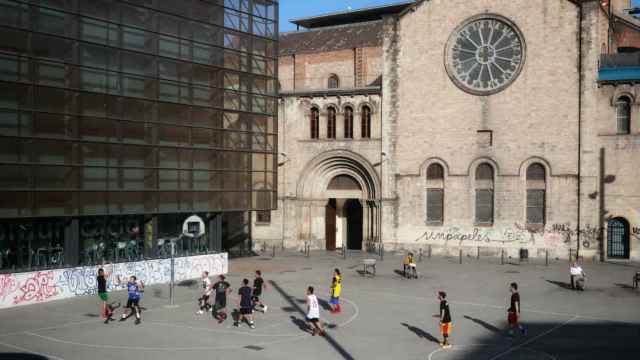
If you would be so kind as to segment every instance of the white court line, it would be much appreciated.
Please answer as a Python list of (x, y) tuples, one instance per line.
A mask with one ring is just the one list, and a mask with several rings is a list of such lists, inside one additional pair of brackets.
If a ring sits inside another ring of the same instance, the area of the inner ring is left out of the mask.
[(10, 348), (36, 355), (42, 356), (53, 360), (65, 360), (62, 358), (51, 355), (43, 353), (36, 352), (31, 350), (14, 345), (5, 343), (0, 341), (0, 345)]
[[(4, 337), (23, 334), (27, 332), (31, 332), (42, 331), (57, 329), (66, 327), (71, 326), (84, 324), (99, 321), (95, 317), (94, 319), (82, 320), (84, 321), (71, 322), (58, 325), (41, 328), (19, 331), (10, 333), (0, 334), (0, 337)], [(160, 306), (157, 306), (144, 311), (145, 312), (150, 312), (166, 308), (164, 304)], [(179, 307), (187, 304), (191, 304), (193, 302), (191, 301), (183, 303), (176, 305)]]
[(538, 339), (545, 336), (558, 329), (566, 325), (572, 321), (578, 318), (578, 316), (575, 316), (561, 324), (557, 325), (550, 329), (516, 346), (512, 347), (508, 350), (501, 353), (488, 360), (493, 360), (497, 359), (518, 349), (523, 347), (528, 344), (532, 343)]
[[(53, 342), (69, 345), (101, 349), (131, 350), (140, 351), (200, 351), (223, 350), (230, 350), (243, 348), (249, 345), (235, 345), (212, 347), (192, 346), (194, 347), (156, 347), (134, 346), (89, 344), (64, 340), (26, 331), (23, 334), (36, 337)], [(306, 333), (301, 334), (297, 333), (297, 335), (289, 335), (283, 339), (252, 344), (254, 346), (264, 346), (293, 341), (309, 337)], [(359, 316), (359, 308), (355, 303), (345, 298), (341, 298), (350, 304), (354, 307), (354, 314), (345, 322), (335, 325), (339, 328), (344, 327), (349, 324)], [(241, 335), (252, 335), (249, 333), (241, 333)], [(166, 324), (166, 326), (175, 326), (170, 324)], [(259, 334), (253, 334), (254, 337)]]
[[(434, 355), (440, 352), (451, 351), (456, 351), (461, 349), (459, 348), (480, 347), (499, 347), (501, 344), (466, 344), (462, 345), (456, 344), (451, 346), (453, 347), (446, 350), (441, 347), (431, 352), (428, 357), (428, 360), (432, 360)], [(557, 358), (543, 351), (526, 348), (521, 349), (529, 352), (541, 354), (551, 360), (557, 360)]]
[[(589, 320), (593, 320), (623, 324), (636, 325), (637, 323), (627, 321), (606, 319), (584, 315), (546, 311), (522, 307), (522, 312), (525, 312), (542, 314), (584, 319)], [(381, 296), (393, 297), (424, 300), (434, 303), (438, 302), (431, 298), (415, 296), (393, 294), (377, 292), (366, 290), (359, 290), (362, 292), (374, 293)], [(452, 304), (465, 305), (498, 309), (505, 310), (506, 312), (507, 306), (499, 306), (491, 304), (485, 304), (469, 302), (449, 301)]]

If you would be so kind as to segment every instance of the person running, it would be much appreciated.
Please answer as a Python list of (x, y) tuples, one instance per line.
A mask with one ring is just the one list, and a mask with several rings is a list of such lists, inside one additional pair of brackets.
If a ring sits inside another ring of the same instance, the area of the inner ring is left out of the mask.
[(136, 318), (135, 324), (137, 325), (141, 323), (141, 312), (139, 303), (142, 296), (142, 292), (144, 291), (144, 283), (141, 281), (137, 281), (136, 276), (131, 276), (127, 284), (128, 299), (121, 318), (120, 321), (124, 321), (134, 313)]
[(340, 295), (342, 286), (341, 283), (342, 280), (340, 271), (337, 267), (334, 271), (334, 275), (332, 281), (330, 299), (331, 313), (336, 314), (341, 313), (341, 308), (339, 300)]
[(440, 323), (440, 331), (443, 337), (443, 341), (439, 344), (446, 349), (452, 347), (448, 339), (450, 335), (451, 329), (451, 325), (452, 321), (449, 304), (446, 299), (447, 294), (443, 291), (438, 291), (438, 298), (440, 302), (440, 311), (439, 315)]
[(313, 286), (308, 286), (306, 293), (306, 302), (307, 308), (306, 321), (312, 324), (312, 335), (314, 336), (319, 333), (322, 336), (324, 336), (325, 332), (323, 327), (320, 321), (320, 310), (318, 300), (314, 294), (314, 290)]
[(253, 319), (253, 314), (252, 289), (248, 286), (249, 280), (245, 278), (242, 282), (242, 286), (238, 289), (239, 301), (238, 305), (240, 314), (238, 320), (234, 324), (234, 326), (238, 327), (240, 322), (247, 321), (251, 329), (255, 329), (255, 325)]
[(268, 306), (263, 303), (260, 299), (263, 289), (266, 290), (267, 285), (261, 275), (261, 270), (256, 270), (255, 274), (255, 278), (253, 284), (253, 295), (252, 300), (254, 309), (261, 311), (266, 314)]
[(231, 292), (231, 286), (225, 279), (225, 275), (219, 275), (219, 280), (211, 287), (215, 292), (215, 301), (214, 305), (212, 309), (212, 314), (214, 318), (218, 320), (219, 323), (222, 323), (227, 317), (226, 311), (227, 295), (230, 290)]
[(524, 326), (519, 323), (521, 309), (520, 296), (518, 292), (518, 284), (514, 282), (510, 284), (511, 299), (510, 297), (510, 306), (508, 310), (509, 336), (514, 336), (514, 329), (517, 327), (520, 331), (522, 335), (526, 335), (526, 330)]
[(99, 268), (98, 273), (96, 278), (97, 284), (97, 289), (98, 295), (102, 302), (101, 305), (101, 315), (103, 319), (107, 319), (104, 323), (108, 322), (108, 310), (107, 305), (108, 299), (107, 284), (107, 280), (110, 274), (105, 272), (103, 268)]
[(204, 271), (202, 275), (202, 290), (203, 288), (202, 296), (198, 300), (200, 308), (196, 314), (202, 315), (206, 309), (208, 312), (211, 308), (209, 301), (210, 296), (213, 290), (211, 281), (209, 278), (209, 271)]

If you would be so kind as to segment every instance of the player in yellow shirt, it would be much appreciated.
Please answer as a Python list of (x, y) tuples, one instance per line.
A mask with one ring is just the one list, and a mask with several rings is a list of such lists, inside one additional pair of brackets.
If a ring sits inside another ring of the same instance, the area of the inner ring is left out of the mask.
[(340, 270), (336, 268), (334, 271), (334, 275), (332, 280), (330, 306), (331, 304), (331, 313), (337, 314), (341, 312), (341, 309), (339, 299), (341, 292), (342, 285), (341, 284), (342, 278), (340, 272)]

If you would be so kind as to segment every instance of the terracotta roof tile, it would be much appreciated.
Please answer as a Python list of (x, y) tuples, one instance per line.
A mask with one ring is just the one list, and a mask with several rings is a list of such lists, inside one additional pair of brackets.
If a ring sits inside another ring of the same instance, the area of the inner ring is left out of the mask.
[(291, 32), (280, 34), (279, 43), (279, 56), (286, 56), (299, 53), (314, 53), (366, 47), (371, 47), (382, 46), (382, 21), (373, 21), (375, 22), (360, 23), (330, 27), (325, 27), (307, 31)]

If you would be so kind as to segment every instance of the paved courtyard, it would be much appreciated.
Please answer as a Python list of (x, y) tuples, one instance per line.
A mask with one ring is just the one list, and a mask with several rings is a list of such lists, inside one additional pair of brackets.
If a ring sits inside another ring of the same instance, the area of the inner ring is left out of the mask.
[[(176, 288), (176, 307), (168, 307), (168, 286), (151, 286), (147, 288), (142, 303), (145, 309), (141, 326), (131, 320), (104, 325), (98, 315), (98, 298), (91, 296), (36, 305), (0, 310), (0, 359), (182, 359), (431, 359), (438, 360), (461, 359), (585, 359), (640, 358), (640, 290), (630, 289), (632, 274), (639, 269), (631, 265), (585, 263), (584, 268), (588, 275), (586, 292), (575, 292), (567, 289), (567, 262), (554, 261), (548, 268), (539, 263), (512, 264), (500, 265), (496, 259), (464, 259), (462, 266), (457, 259), (438, 258), (424, 259), (418, 265), (421, 276), (418, 280), (406, 280), (398, 274), (402, 257), (387, 255), (378, 265), (376, 277), (362, 277), (361, 256), (342, 257), (322, 252), (311, 254), (310, 259), (294, 253), (231, 260), (229, 279), (235, 290), (243, 277), (251, 277), (254, 269), (262, 269), (269, 286), (264, 298), (269, 307), (267, 314), (256, 314), (256, 329), (252, 330), (245, 325), (235, 329), (230, 319), (221, 325), (209, 316), (195, 314), (198, 282), (186, 282)], [(343, 273), (343, 313), (335, 316), (324, 310), (322, 315), (329, 328), (327, 337), (313, 337), (305, 331), (303, 320), (304, 292), (307, 285), (314, 285), (325, 307), (333, 267), (339, 267)], [(508, 283), (517, 281), (521, 288), (523, 319), (529, 330), (526, 337), (507, 338), (505, 330)], [(439, 335), (437, 319), (432, 316), (438, 312), (436, 290), (448, 291), (453, 319), (452, 349), (441, 350), (437, 343)], [(113, 292), (111, 299), (126, 302), (126, 292)], [(234, 295), (229, 303), (236, 304)]]

